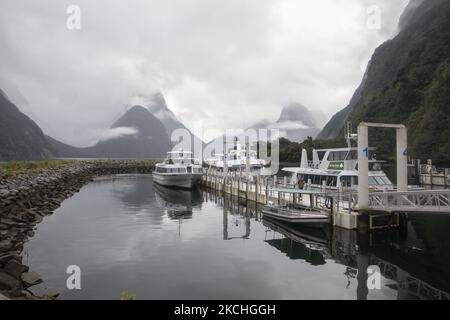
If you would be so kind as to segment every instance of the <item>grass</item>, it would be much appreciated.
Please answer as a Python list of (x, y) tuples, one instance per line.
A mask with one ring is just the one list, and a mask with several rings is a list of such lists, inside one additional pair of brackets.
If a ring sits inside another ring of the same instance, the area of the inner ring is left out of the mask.
[(136, 294), (131, 293), (124, 291), (123, 290), (120, 296), (120, 300), (135, 300), (136, 298)]
[(11, 177), (16, 176), (22, 174), (37, 173), (46, 170), (57, 169), (71, 164), (75, 161), (69, 160), (44, 160), (40, 161), (11, 161), (0, 163), (0, 175), (7, 177)]

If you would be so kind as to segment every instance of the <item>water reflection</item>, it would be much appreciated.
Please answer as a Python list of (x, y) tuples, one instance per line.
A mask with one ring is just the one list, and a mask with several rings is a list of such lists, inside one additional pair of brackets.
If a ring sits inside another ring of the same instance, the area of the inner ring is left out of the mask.
[(312, 265), (318, 266), (326, 263), (326, 259), (331, 256), (329, 249), (330, 240), (329, 236), (330, 232), (330, 228), (326, 227), (319, 227), (315, 228), (290, 224), (276, 221), (269, 219), (263, 219), (263, 225), (267, 227), (266, 234), (266, 238), (265, 242), (284, 253), (291, 259), (295, 260), (298, 259), (304, 260)]
[[(385, 279), (385, 286), (397, 291), (397, 299), (450, 299), (450, 294), (439, 287), (448, 289), (445, 276), (440, 273), (438, 283), (433, 285), (420, 279), (415, 275), (427, 273), (427, 269), (421, 269), (421, 262), (416, 259), (426, 259), (425, 256), (410, 255), (411, 247), (407, 247), (407, 242), (402, 244), (399, 240), (397, 231), (384, 232), (368, 236), (362, 235), (354, 231), (337, 228), (333, 230), (307, 228), (268, 220), (263, 223), (269, 230), (279, 235), (265, 241), (270, 245), (284, 253), (291, 259), (301, 259), (313, 265), (323, 265), (328, 260), (332, 260), (347, 267), (345, 274), (348, 280), (347, 288), (351, 281), (357, 280), (357, 298), (361, 300), (367, 300), (369, 293), (367, 286), (367, 268), (374, 265), (379, 267), (382, 275)], [(412, 228), (411, 222), (408, 228)]]
[(169, 188), (156, 184), (154, 185), (156, 200), (160, 206), (164, 207), (169, 218), (177, 220), (180, 219), (192, 219), (192, 211), (194, 207), (198, 207), (200, 209), (203, 201), (202, 194), (199, 188), (195, 188), (191, 190), (178, 189), (174, 188)]
[[(31, 269), (43, 275), (44, 283), (60, 291), (63, 299), (117, 298), (122, 290), (136, 293), (139, 299), (344, 299), (448, 299), (450, 290), (450, 218), (444, 216), (410, 215), (407, 226), (404, 230), (367, 235), (343, 229), (324, 227), (318, 228), (302, 227), (261, 218), (260, 208), (254, 204), (198, 189), (191, 191), (172, 189), (153, 185), (151, 176), (141, 175), (103, 177), (86, 186), (40, 224), (35, 236), (25, 244), (27, 256), (24, 261)], [(65, 285), (67, 278), (66, 269), (68, 264), (80, 265), (84, 273), (84, 290), (68, 292)], [(383, 277), (381, 290), (367, 290), (367, 268), (370, 264), (379, 266)]]

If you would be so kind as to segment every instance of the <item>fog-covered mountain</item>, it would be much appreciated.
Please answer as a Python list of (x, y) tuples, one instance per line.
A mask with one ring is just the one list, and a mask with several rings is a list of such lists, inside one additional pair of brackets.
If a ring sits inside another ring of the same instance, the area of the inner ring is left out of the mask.
[(283, 108), (277, 121), (273, 123), (266, 120), (264, 120), (251, 126), (250, 129), (270, 129), (272, 128), (280, 130), (280, 135), (291, 141), (298, 142), (302, 142), (309, 137), (315, 138), (321, 129), (318, 128), (317, 121), (313, 113), (300, 103), (291, 103)]
[[(195, 145), (200, 147), (204, 145), (203, 141), (192, 133), (176, 116), (169, 108), (164, 97), (162, 93), (158, 92), (152, 96), (150, 102), (146, 105), (151, 113), (162, 122), (166, 129), (167, 134), (171, 138), (173, 138), (172, 134), (178, 129), (184, 129), (191, 135), (191, 139), (190, 143), (184, 143), (183, 141), (182, 147), (184, 150), (188, 150), (193, 151)], [(172, 141), (175, 145), (180, 141)], [(199, 156), (197, 151), (196, 153), (197, 157)]]
[(159, 158), (165, 158), (166, 152), (171, 149), (172, 145), (165, 128), (161, 121), (151, 114), (147, 108), (140, 106), (133, 106), (120, 118), (111, 126), (110, 130), (106, 131), (101, 139), (91, 150), (91, 154), (97, 157), (118, 158), (135, 158), (139, 159), (148, 158), (154, 159)]
[(8, 98), (4, 92), (0, 88), (0, 160), (11, 160), (42, 159), (54, 156), (55, 152), (38, 125), (27, 116), (20, 111)]

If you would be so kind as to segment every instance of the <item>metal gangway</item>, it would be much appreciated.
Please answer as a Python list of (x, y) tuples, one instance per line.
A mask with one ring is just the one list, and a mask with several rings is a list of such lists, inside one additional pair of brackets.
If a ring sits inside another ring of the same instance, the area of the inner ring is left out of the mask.
[(419, 190), (400, 192), (396, 191), (374, 192), (369, 193), (369, 209), (390, 212), (419, 212), (424, 213), (428, 212), (439, 213), (445, 213), (450, 214), (450, 189), (446, 189), (444, 190)]

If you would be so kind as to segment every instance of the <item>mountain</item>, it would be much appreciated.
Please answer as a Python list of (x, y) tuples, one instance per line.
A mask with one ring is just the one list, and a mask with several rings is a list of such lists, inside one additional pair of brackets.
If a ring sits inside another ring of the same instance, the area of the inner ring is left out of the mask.
[(162, 93), (158, 92), (152, 96), (151, 100), (147, 107), (152, 114), (161, 121), (166, 129), (167, 134), (170, 138), (173, 131), (177, 129), (184, 129), (188, 130), (183, 123), (178, 120), (173, 112), (169, 109), (167, 105), (164, 97)]
[[(188, 150), (186, 149), (194, 150), (194, 145), (200, 146), (204, 146), (204, 142), (198, 137), (191, 132), (182, 122), (178, 120), (174, 113), (169, 109), (162, 93), (158, 92), (152, 96), (151, 100), (147, 106), (150, 112), (157, 118), (162, 122), (166, 130), (167, 134), (171, 139), (173, 132), (177, 129), (182, 129), (186, 130), (191, 136), (191, 143), (183, 146), (183, 149)], [(196, 152), (196, 156), (199, 157), (198, 152)]]
[(4, 92), (0, 89), (0, 160), (38, 160), (54, 156), (55, 152), (38, 125), (24, 114), (9, 100)]
[(283, 108), (279, 117), (275, 123), (270, 123), (269, 121), (265, 120), (253, 125), (248, 129), (270, 129), (272, 128), (280, 130), (280, 135), (289, 140), (295, 142), (302, 142), (309, 137), (314, 137), (318, 134), (320, 130), (317, 126), (315, 118), (311, 111), (301, 104), (297, 103), (291, 103)]
[[(318, 136), (318, 139), (334, 139), (342, 134), (344, 125), (347, 120), (356, 125), (361, 121), (373, 122), (402, 123), (408, 127), (409, 152), (413, 157), (425, 159), (430, 158), (438, 162), (450, 164), (450, 113), (450, 18), (450, 0), (430, 0), (424, 1), (412, 0), (399, 20), (399, 34), (376, 49), (373, 55), (360, 85), (347, 107), (335, 114)], [(383, 130), (375, 130), (370, 134), (371, 144), (381, 148), (381, 152), (389, 153), (395, 146), (395, 135), (391, 132)]]
[(425, 0), (411, 0), (406, 7), (401, 16), (399, 20), (399, 30), (403, 30), (410, 22), (413, 17), (416, 10)]
[(139, 159), (148, 158), (165, 158), (166, 152), (171, 149), (172, 145), (165, 128), (161, 121), (151, 114), (147, 108), (140, 106), (133, 106), (120, 118), (113, 124), (111, 128), (97, 144), (91, 148), (91, 154), (97, 157), (120, 158), (135, 158)]
[(82, 148), (76, 147), (63, 143), (56, 139), (46, 135), (46, 139), (51, 146), (54, 151), (55, 157), (66, 158), (92, 158), (96, 156), (94, 156), (95, 150), (93, 150), (93, 147)]

